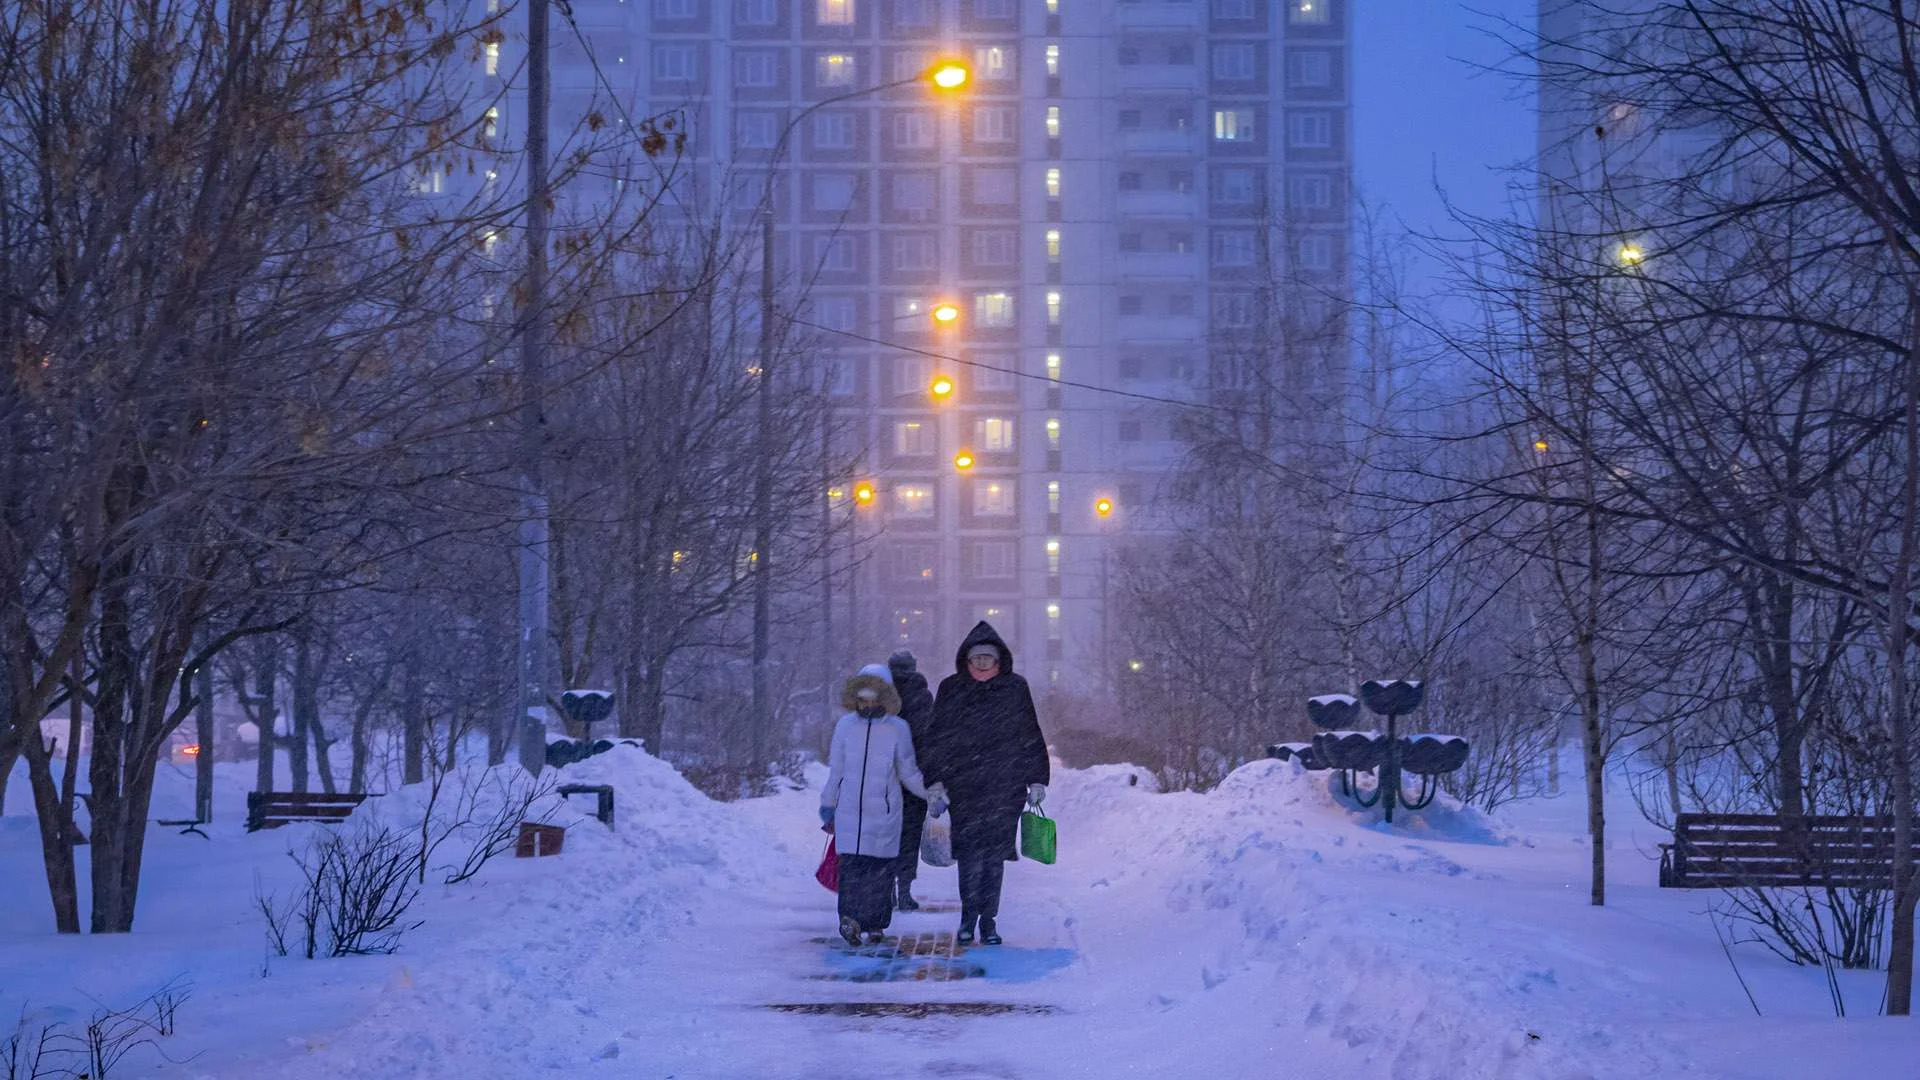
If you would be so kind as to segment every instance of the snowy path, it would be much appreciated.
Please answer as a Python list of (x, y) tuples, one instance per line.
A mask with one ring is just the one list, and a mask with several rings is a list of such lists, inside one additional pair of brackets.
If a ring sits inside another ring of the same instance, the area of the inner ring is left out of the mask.
[[(248, 896), (253, 875), (284, 873), (294, 829), (278, 837), (217, 831), (212, 841), (155, 834), (156, 875), (142, 901), (142, 934), (64, 941), (0, 926), (0, 1008), (26, 1001), (71, 1021), (90, 999), (125, 1001), (183, 974), (195, 987), (158, 1075), (197, 1078), (504, 1080), (546, 1076), (581, 1078), (948, 1080), (1134, 1076), (1283, 1077), (1311, 1075), (1406, 1080), (1598, 1080), (1650, 1076), (1720, 1080), (1815, 1080), (1920, 1075), (1920, 1031), (1907, 1021), (1830, 1019), (1822, 975), (1742, 949), (1740, 964), (1768, 1016), (1756, 1020), (1700, 912), (1712, 896), (1653, 889), (1644, 836), (1624, 823), (1610, 852), (1616, 886), (1605, 909), (1584, 904), (1585, 840), (1548, 805), (1518, 834), (1471, 814), (1435, 810), (1392, 830), (1335, 802), (1319, 778), (1273, 762), (1248, 766), (1211, 794), (1152, 795), (1118, 767), (1057, 775), (1049, 805), (1061, 827), (1060, 865), (1010, 864), (1000, 925), (1008, 945), (967, 949), (960, 960), (985, 974), (951, 981), (857, 981), (884, 961), (851, 954), (832, 935), (834, 901), (810, 876), (822, 846), (808, 790), (728, 805), (707, 801), (659, 762), (636, 754), (575, 768), (621, 787), (617, 832), (579, 816), (560, 858), (496, 861), (478, 881), (431, 890), (420, 906), (426, 922), (395, 956), (326, 961), (263, 958)], [(897, 915), (892, 934), (950, 934), (958, 917), (947, 910)], [(775, 1008), (873, 1004), (932, 1008), (910, 1016), (818, 1015)], [(0, 828), (5, 870), (31, 865), (24, 818)], [(922, 868), (921, 898), (957, 908), (953, 870)], [(1842, 974), (1853, 1012), (1872, 1013), (1879, 973)], [(952, 1015), (955, 1008), (1012, 1007), (993, 1015)], [(39, 914), (16, 904), (16, 927)]]

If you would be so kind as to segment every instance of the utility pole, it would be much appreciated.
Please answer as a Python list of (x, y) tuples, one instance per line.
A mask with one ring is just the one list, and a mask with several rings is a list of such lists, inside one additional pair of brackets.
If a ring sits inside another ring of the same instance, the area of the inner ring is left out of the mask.
[(757, 444), (754, 498), (752, 689), (750, 728), (752, 781), (757, 786), (767, 759), (766, 750), (773, 723), (767, 671), (770, 649), (772, 509), (772, 374), (774, 355), (774, 249), (775, 231), (772, 199), (768, 196), (761, 207), (762, 244), (761, 257), (759, 368), (757, 375)]
[(549, 332), (547, 314), (549, 199), (548, 156), (549, 62), (548, 27), (549, 0), (528, 0), (528, 74), (526, 156), (527, 185), (525, 307), (521, 331), (522, 519), (519, 529), (519, 700), (518, 733), (522, 765), (536, 775), (544, 764), (547, 710), (544, 681), (547, 668), (549, 523), (542, 464), (544, 449), (543, 383)]

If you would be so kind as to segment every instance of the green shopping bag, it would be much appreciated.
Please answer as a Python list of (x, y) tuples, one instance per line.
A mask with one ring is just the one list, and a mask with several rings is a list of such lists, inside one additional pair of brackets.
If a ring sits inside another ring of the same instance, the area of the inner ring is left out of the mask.
[(1056, 857), (1056, 829), (1054, 821), (1038, 811), (1029, 810), (1021, 814), (1021, 839), (1020, 852), (1022, 856), (1044, 864), (1054, 864)]

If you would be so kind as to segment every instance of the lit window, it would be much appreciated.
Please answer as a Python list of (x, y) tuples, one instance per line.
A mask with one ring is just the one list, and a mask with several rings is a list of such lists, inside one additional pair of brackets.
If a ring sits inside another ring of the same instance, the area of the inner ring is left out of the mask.
[(1047, 44), (1045, 51), (1046, 72), (1049, 77), (1059, 77), (1060, 46), (1056, 44)]
[(1329, 6), (1332, 0), (1288, 0), (1288, 22), (1297, 25), (1323, 25), (1329, 22)]
[(1332, 121), (1329, 114), (1322, 112), (1301, 112), (1290, 115), (1288, 123), (1288, 137), (1290, 146), (1298, 148), (1324, 148), (1332, 146)]
[(1046, 0), (1045, 8), (1048, 15), (1058, 15), (1059, 11), (1059, 0)]
[(932, 543), (900, 543), (891, 546), (890, 578), (904, 582), (931, 582), (934, 578), (934, 566), (939, 557), (939, 546)]
[(485, 74), (491, 76), (497, 76), (499, 72), (499, 64), (501, 53), (501, 44), (497, 41), (488, 41), (485, 46)]
[(1045, 186), (1047, 197), (1051, 199), (1059, 199), (1061, 195), (1061, 171), (1058, 167), (1047, 168), (1045, 175)]
[(1049, 139), (1060, 139), (1061, 119), (1061, 111), (1059, 106), (1049, 105), (1046, 110), (1045, 125), (1046, 134)]
[(1047, 497), (1048, 513), (1057, 516), (1060, 512), (1061, 494), (1060, 481), (1055, 480), (1047, 482)]
[(1010, 516), (1016, 512), (1015, 483), (1010, 479), (983, 479), (974, 482), (974, 513), (981, 516)]
[(1061, 235), (1059, 229), (1048, 229), (1045, 234), (1047, 261), (1056, 263), (1060, 261), (1060, 247)]
[(902, 456), (928, 455), (935, 452), (933, 427), (918, 421), (899, 421), (894, 426), (895, 453)]
[(1049, 417), (1044, 424), (1047, 436), (1048, 450), (1056, 452), (1060, 451), (1061, 420), (1056, 417)]
[(1060, 291), (1049, 291), (1046, 295), (1047, 325), (1058, 326), (1061, 320), (1062, 299)]
[(500, 110), (496, 105), (487, 109), (484, 116), (483, 130), (485, 137), (493, 137), (497, 135), (500, 115)]
[(1050, 603), (1046, 606), (1047, 626), (1047, 635), (1050, 640), (1059, 640), (1062, 636), (1061, 613), (1061, 606), (1057, 603)]
[(975, 324), (984, 328), (1008, 328), (1013, 326), (1015, 321), (1014, 299), (1011, 294), (1001, 291), (975, 294)]
[(1014, 420), (998, 417), (986, 417), (976, 420), (974, 427), (976, 444), (980, 450), (990, 452), (1010, 452), (1014, 446)]
[(819, 25), (852, 25), (855, 20), (855, 0), (816, 0), (816, 20)]
[(922, 518), (932, 516), (935, 510), (932, 488), (920, 485), (900, 485), (895, 488), (895, 501), (894, 512), (897, 517)]
[(856, 57), (845, 53), (824, 53), (816, 56), (816, 80), (819, 85), (825, 87), (849, 86), (854, 83), (857, 72)]
[(975, 50), (975, 70), (981, 79), (995, 80), (1004, 79), (1011, 75), (1010, 51), (1002, 46), (986, 46)]
[(1215, 141), (1243, 142), (1253, 140), (1256, 135), (1253, 110), (1248, 109), (1219, 109), (1214, 112), (1214, 136)]
[(1061, 571), (1061, 544), (1058, 538), (1049, 538), (1046, 542), (1045, 549), (1047, 557), (1047, 573), (1051, 576), (1058, 576)]
[(1048, 353), (1045, 359), (1046, 376), (1053, 381), (1059, 381), (1061, 377), (1062, 357), (1057, 353)]

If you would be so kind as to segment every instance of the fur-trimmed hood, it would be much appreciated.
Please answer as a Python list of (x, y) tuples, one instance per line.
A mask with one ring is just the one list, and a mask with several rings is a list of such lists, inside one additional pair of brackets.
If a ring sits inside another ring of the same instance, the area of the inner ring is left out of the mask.
[(900, 700), (897, 690), (884, 678), (877, 675), (861, 673), (849, 678), (844, 685), (841, 702), (844, 709), (850, 712), (857, 712), (862, 705), (877, 703), (883, 707), (887, 715), (898, 715), (900, 708)]

